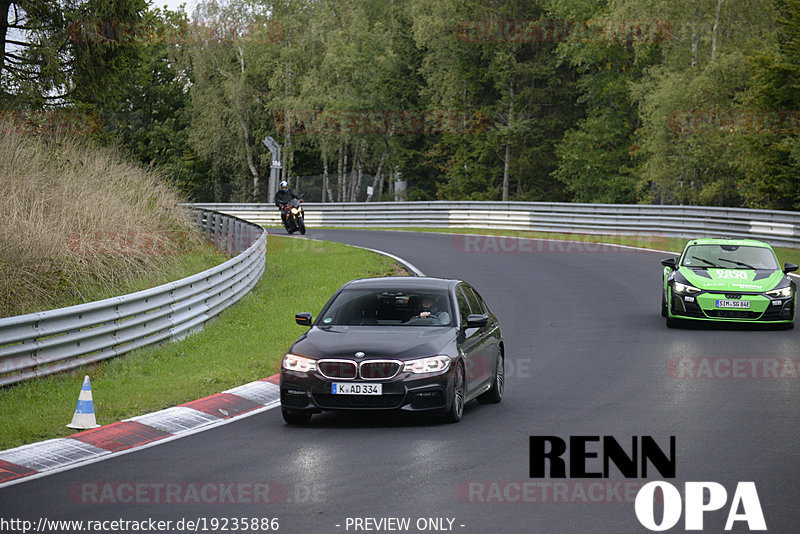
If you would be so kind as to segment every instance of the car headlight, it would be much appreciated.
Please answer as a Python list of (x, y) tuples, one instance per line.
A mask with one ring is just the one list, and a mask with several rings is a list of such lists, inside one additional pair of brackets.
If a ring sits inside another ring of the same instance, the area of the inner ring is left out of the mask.
[(778, 288), (765, 292), (767, 296), (775, 298), (787, 298), (792, 296), (792, 290), (791, 286), (787, 286), (782, 288)]
[(450, 367), (451, 360), (448, 356), (441, 355), (437, 356), (406, 361), (404, 367), (404, 372), (419, 373), (443, 373)]
[(686, 284), (681, 283), (676, 281), (674, 284), (673, 288), (676, 293), (683, 294), (692, 294), (699, 293), (701, 290), (693, 286)]
[(299, 209), (297, 208), (292, 208), (291, 211), (291, 213), (296, 215), (297, 214), (299, 213)]
[(288, 370), (300, 372), (309, 372), (317, 370), (317, 365), (315, 360), (301, 356), (289, 353), (287, 353), (282, 360), (282, 368)]

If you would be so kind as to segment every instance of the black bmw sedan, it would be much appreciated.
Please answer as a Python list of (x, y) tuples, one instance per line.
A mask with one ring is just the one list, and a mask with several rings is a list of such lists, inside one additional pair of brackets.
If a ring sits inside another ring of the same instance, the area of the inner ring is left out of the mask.
[(461, 419), (465, 404), (473, 399), (487, 403), (498, 403), (502, 399), (504, 383), (504, 343), (497, 319), (476, 290), (464, 281), (423, 277), (387, 277), (356, 280), (346, 283), (328, 302), (314, 322), (310, 313), (297, 313), (296, 323), (312, 327), (294, 343), (282, 360), (280, 376), (281, 413), (288, 424), (307, 423), (313, 414), (328, 410), (404, 410), (440, 414), (446, 422), (456, 422)]

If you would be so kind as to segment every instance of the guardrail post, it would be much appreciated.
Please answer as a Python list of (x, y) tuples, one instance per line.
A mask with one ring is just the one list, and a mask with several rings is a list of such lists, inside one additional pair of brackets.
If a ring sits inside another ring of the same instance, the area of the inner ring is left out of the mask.
[(228, 254), (230, 254), (230, 244), (229, 217), (222, 217), (221, 226), (221, 243), (224, 251)]
[(203, 212), (204, 217), (203, 230), (203, 234), (207, 240), (211, 240), (212, 236), (211, 235), (211, 213), (207, 211)]
[(219, 214), (215, 213), (211, 215), (212, 219), (213, 231), (213, 245), (215, 249), (219, 250), (219, 226), (220, 220)]
[(235, 249), (238, 254), (242, 251), (242, 234), (243, 226), (240, 220), (236, 219), (235, 222), (235, 242), (234, 240), (235, 245)]

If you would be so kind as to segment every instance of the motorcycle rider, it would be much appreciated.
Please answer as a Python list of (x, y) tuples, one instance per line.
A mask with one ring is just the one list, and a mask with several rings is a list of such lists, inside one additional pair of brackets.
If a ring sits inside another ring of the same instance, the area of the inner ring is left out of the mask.
[(289, 187), (287, 181), (281, 181), (279, 191), (276, 192), (274, 200), (276, 205), (280, 211), (282, 222), (285, 226), (286, 222), (286, 213), (285, 206), (293, 199), (299, 198), (297, 194)]

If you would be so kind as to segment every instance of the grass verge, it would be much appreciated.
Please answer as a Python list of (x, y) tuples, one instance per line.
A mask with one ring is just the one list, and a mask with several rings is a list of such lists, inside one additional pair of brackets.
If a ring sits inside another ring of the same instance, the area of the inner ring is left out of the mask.
[(0, 216), (3, 222), (0, 226), (0, 318), (76, 304), (174, 280), (177, 272), (200, 271), (216, 262), (205, 263), (206, 250), (195, 233), (184, 208), (180, 207), (181, 197), (162, 176), (151, 170), (127, 161), (115, 150), (99, 147), (88, 140), (55, 133), (51, 136), (28, 135), (5, 123), (0, 116)]
[(287, 348), (305, 329), (294, 322), (294, 312), (306, 311), (317, 314), (329, 297), (345, 282), (353, 278), (405, 274), (391, 259), (346, 245), (269, 236), (265, 274), (254, 290), (200, 332), (181, 341), (139, 350), (128, 355), (64, 374), (29, 381), (0, 389), (0, 450), (46, 439), (65, 436), (74, 432), (64, 426), (71, 421), (84, 374), (91, 376), (95, 412), (99, 424), (106, 424), (183, 403), (275, 374), (278, 370), (280, 359)]

